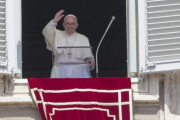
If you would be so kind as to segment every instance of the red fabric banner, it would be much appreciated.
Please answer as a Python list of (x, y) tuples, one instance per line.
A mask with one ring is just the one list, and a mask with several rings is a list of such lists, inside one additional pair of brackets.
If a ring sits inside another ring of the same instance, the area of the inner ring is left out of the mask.
[(40, 112), (42, 119), (43, 120), (100, 120), (132, 120), (132, 100), (131, 83), (130, 78), (68, 78), (64, 79), (34, 78), (29, 78), (28, 80), (30, 89), (34, 100)]

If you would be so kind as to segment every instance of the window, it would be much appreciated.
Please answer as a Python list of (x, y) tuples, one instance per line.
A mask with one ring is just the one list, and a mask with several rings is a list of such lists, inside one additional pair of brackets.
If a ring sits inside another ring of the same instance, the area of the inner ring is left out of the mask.
[[(159, 72), (164, 71), (171, 70), (180, 69), (180, 1), (178, 0), (170, 0), (166, 1), (160, 0), (144, 0), (146, 1), (137, 0), (137, 15), (136, 13), (137, 19), (137, 41), (138, 47), (137, 51), (138, 55), (138, 62), (136, 63), (138, 66), (138, 72), (141, 73)], [(129, 66), (132, 67), (134, 66)]]
[(0, 3), (0, 73), (6, 75), (11, 75), (17, 73), (21, 73), (22, 66), (21, 47), (21, 0), (1, 0)]

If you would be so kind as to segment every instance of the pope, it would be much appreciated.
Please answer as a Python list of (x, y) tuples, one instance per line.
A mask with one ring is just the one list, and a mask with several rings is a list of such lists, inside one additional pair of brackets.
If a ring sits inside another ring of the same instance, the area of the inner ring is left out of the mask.
[[(47, 47), (47, 49), (51, 50), (54, 56), (53, 65), (51, 72), (51, 78), (60, 78), (65, 75), (65, 77), (70, 78), (79, 77), (88, 77), (88, 73), (84, 73), (84, 75), (80, 74), (81, 72), (82, 74), (82, 66), (80, 69), (80, 65), (75, 67), (74, 66), (68, 67), (66, 67), (66, 69), (61, 68), (61, 65), (58, 63), (89, 63), (89, 65), (90, 69), (94, 69), (95, 65), (94, 58), (91, 52), (91, 50), (84, 48), (80, 49), (76, 49), (73, 47), (78, 46), (90, 46), (89, 39), (85, 36), (75, 31), (78, 27), (78, 24), (76, 16), (71, 14), (64, 16), (64, 10), (59, 10), (61, 11), (57, 12), (53, 20), (52, 20), (47, 24), (43, 30), (43, 33)], [(64, 30), (60, 30), (56, 29), (58, 22), (64, 17), (64, 23), (62, 23)], [(58, 49), (58, 47), (66, 47), (69, 49)]]

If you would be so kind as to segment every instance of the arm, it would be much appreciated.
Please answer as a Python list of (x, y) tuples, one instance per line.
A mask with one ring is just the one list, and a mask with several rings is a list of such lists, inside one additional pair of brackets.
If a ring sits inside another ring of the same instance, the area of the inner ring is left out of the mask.
[[(91, 57), (89, 57), (85, 58), (85, 62), (86, 62), (90, 64), (90, 68), (92, 71), (95, 67), (95, 62), (93, 54), (93, 52)], [(86, 38), (85, 46), (90, 46), (90, 43), (88, 38)], [(92, 52), (91, 50), (89, 51)]]
[(92, 71), (95, 67), (95, 65), (94, 58), (90, 58), (92, 59), (87, 60), (89, 59), (85, 60), (85, 61), (90, 64), (90, 68)]
[(55, 32), (57, 23), (64, 15), (63, 14), (64, 10), (61, 10), (57, 13), (56, 14), (53, 20), (48, 23), (45, 27), (42, 32), (45, 38), (45, 39), (47, 46), (48, 49), (52, 50), (52, 46), (55, 44), (53, 44), (54, 42)]

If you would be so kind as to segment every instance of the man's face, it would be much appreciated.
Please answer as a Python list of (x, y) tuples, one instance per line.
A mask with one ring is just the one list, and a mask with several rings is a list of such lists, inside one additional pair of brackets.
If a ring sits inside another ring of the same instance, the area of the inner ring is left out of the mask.
[(75, 18), (71, 16), (67, 16), (69, 17), (66, 17), (64, 23), (63, 24), (64, 30), (65, 28), (66, 33), (70, 35), (74, 33), (78, 26), (78, 23), (77, 23)]

